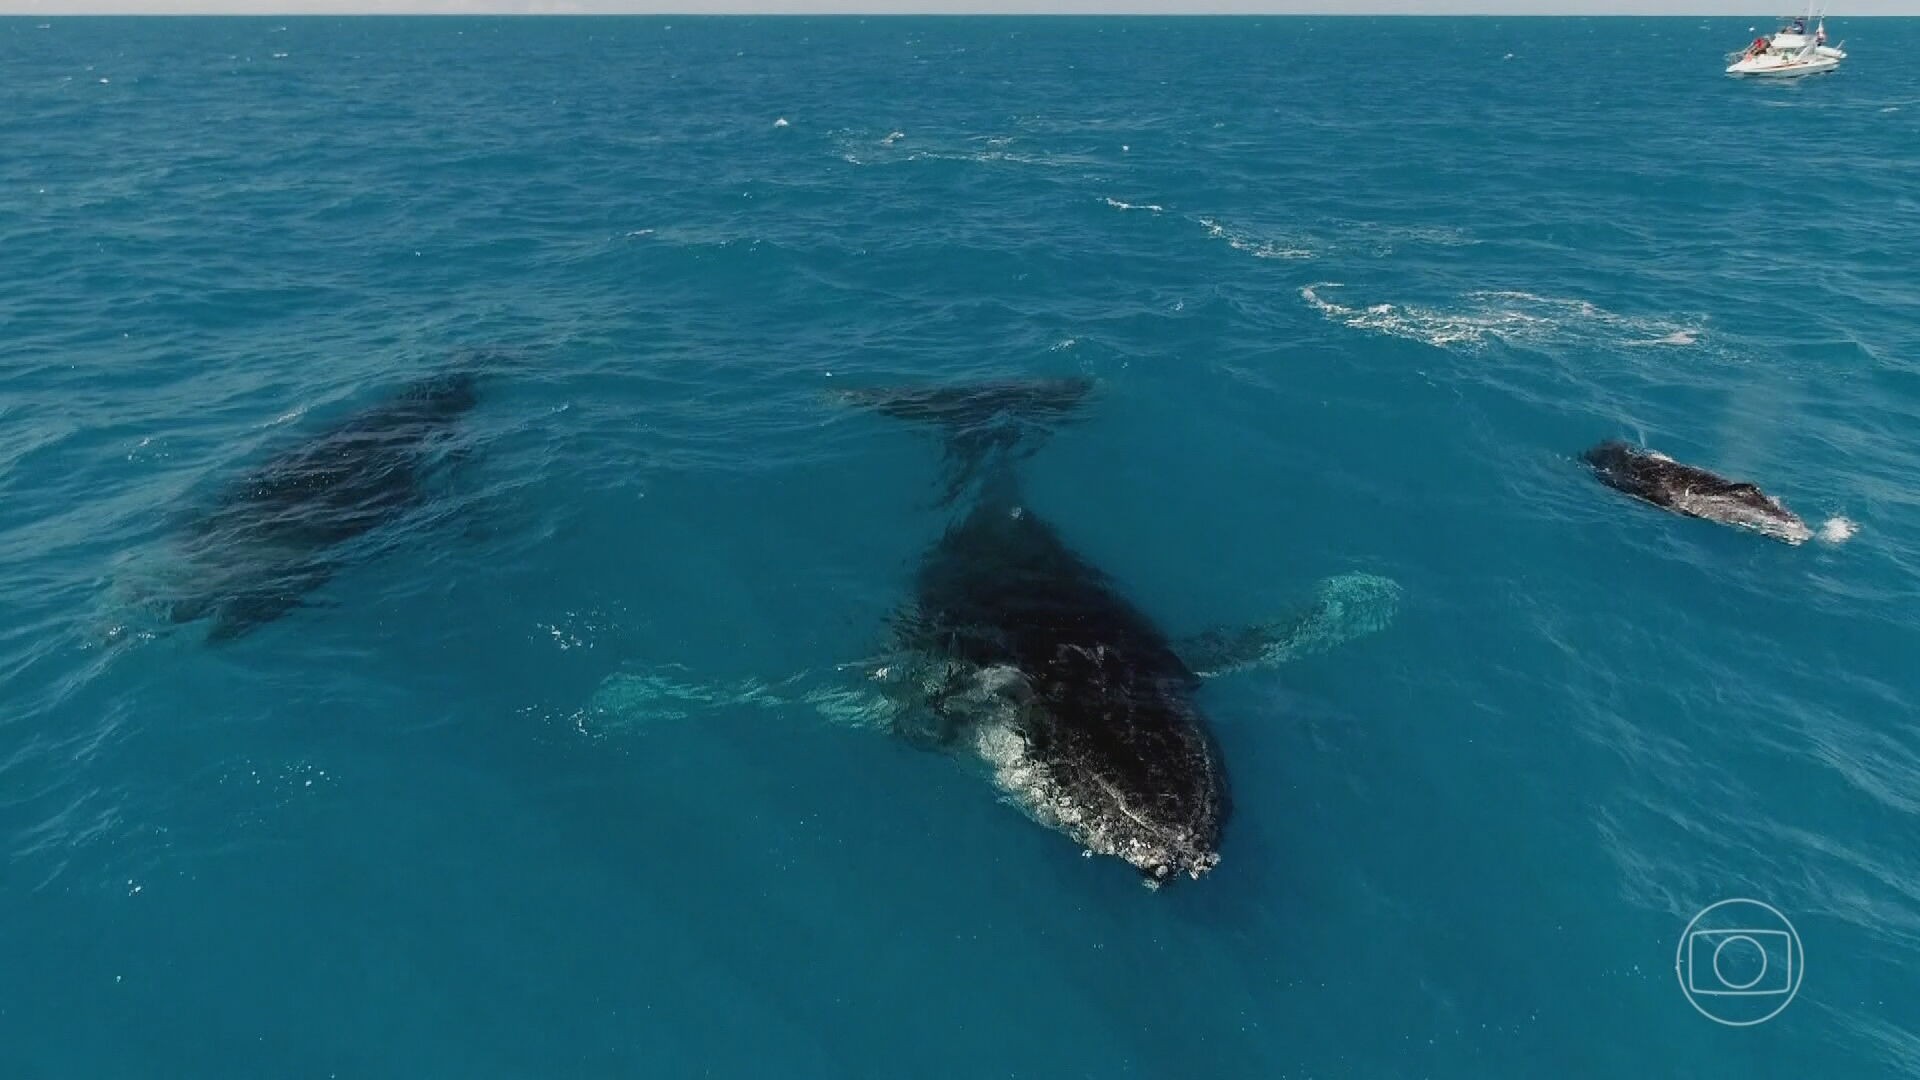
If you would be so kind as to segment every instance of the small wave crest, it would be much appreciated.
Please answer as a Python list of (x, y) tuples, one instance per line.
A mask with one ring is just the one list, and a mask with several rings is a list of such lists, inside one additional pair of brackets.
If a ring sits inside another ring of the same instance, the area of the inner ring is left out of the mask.
[(1208, 237), (1224, 240), (1231, 248), (1265, 259), (1310, 259), (1314, 257), (1313, 251), (1284, 240), (1278, 241), (1253, 237), (1232, 228), (1212, 218), (1200, 217), (1197, 222), (1207, 230)]
[(1697, 344), (1697, 331), (1682, 329), (1658, 338), (1641, 341), (1628, 341), (1623, 344), (1635, 346), (1660, 346), (1664, 345), (1679, 346), (1685, 346)]
[(1195, 219), (1211, 238), (1223, 240), (1231, 247), (1259, 258), (1304, 259), (1340, 254), (1359, 255), (1376, 259), (1389, 258), (1399, 246), (1456, 248), (1474, 245), (1479, 242), (1464, 230), (1452, 226), (1414, 225), (1335, 219), (1314, 227), (1255, 231), (1207, 216)]
[(941, 136), (937, 134), (916, 134), (911, 140), (903, 130), (889, 128), (884, 135), (876, 135), (874, 129), (840, 128), (831, 133), (840, 159), (855, 166), (934, 162), (946, 162), (988, 165), (1033, 166), (1048, 169), (1092, 166), (1099, 163), (1095, 158), (1082, 154), (1045, 149), (1031, 141), (1018, 141), (1012, 136)]

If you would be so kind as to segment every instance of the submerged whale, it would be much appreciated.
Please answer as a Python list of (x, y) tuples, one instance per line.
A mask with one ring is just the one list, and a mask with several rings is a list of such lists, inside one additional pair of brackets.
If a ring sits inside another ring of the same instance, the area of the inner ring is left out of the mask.
[(471, 370), (454, 370), (413, 382), (389, 397), (278, 453), (220, 492), (207, 511), (191, 519), (177, 540), (187, 568), (184, 585), (167, 605), (167, 617), (176, 624), (210, 620), (209, 640), (234, 639), (286, 614), (333, 576), (344, 544), (408, 514), (427, 501), (426, 477), (431, 464), (456, 425), (477, 404), (476, 376)]
[[(1601, 482), (1638, 499), (1682, 515), (1749, 529), (1792, 545), (1800, 545), (1815, 535), (1809, 525), (1777, 499), (1751, 483), (1732, 481), (1700, 467), (1682, 464), (1663, 454), (1610, 439), (1586, 451), (1582, 456)], [(1844, 519), (1834, 518), (1823, 527), (1822, 535), (1831, 540), (1846, 539), (1854, 527)]]
[[(983, 766), (991, 783), (1032, 820), (1072, 838), (1086, 853), (1117, 857), (1137, 869), (1151, 886), (1215, 868), (1231, 808), (1227, 769), (1195, 696), (1206, 677), (1290, 660), (1385, 627), (1397, 611), (1399, 588), (1383, 578), (1354, 573), (1324, 582), (1311, 609), (1269, 624), (1172, 639), (1103, 572), (1079, 555), (1022, 496), (1013, 465), (1057, 424), (1074, 416), (1093, 387), (1087, 379), (1044, 379), (947, 388), (863, 389), (841, 394), (842, 401), (938, 429), (955, 472), (947, 497), (970, 496), (918, 567), (910, 601), (892, 618), (892, 639), (880, 656), (858, 664), (865, 678), (857, 688), (813, 689), (797, 699), (836, 717), (871, 726)], [(689, 686), (658, 675), (628, 675), (609, 680), (595, 700), (598, 711), (627, 718), (685, 715), (687, 706), (783, 707), (796, 703), (793, 680), (771, 686), (753, 680), (737, 688)]]

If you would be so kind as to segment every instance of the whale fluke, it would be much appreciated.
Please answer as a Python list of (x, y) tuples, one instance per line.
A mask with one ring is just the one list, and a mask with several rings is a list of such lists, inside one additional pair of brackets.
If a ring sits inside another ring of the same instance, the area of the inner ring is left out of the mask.
[(1009, 468), (1013, 460), (1031, 454), (1057, 426), (1072, 419), (1094, 387), (1094, 380), (1084, 375), (985, 382), (954, 387), (885, 387), (848, 389), (839, 396), (843, 402), (873, 409), (896, 419), (933, 425), (942, 431), (949, 479), (942, 503), (951, 503), (965, 488), (968, 482), (991, 466)]
[(1071, 415), (1093, 389), (1093, 379), (1083, 376), (987, 382), (956, 387), (898, 387), (858, 388), (842, 392), (844, 401), (868, 407), (899, 419), (932, 422), (952, 428), (976, 427), (1010, 418), (1036, 422), (1060, 419)]

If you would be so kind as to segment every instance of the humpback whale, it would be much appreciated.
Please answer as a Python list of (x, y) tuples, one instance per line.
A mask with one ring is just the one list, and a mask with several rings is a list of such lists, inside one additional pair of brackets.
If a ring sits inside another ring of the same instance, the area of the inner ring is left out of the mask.
[(1076, 412), (1094, 386), (1089, 378), (1062, 378), (947, 388), (849, 391), (847, 400), (893, 417), (938, 427), (961, 486), (972, 485), (973, 499), (926, 555), (916, 575), (912, 600), (895, 620), (896, 654), (908, 656), (910, 706), (894, 712), (899, 733), (931, 746), (978, 755), (1005, 796), (1037, 822), (1064, 833), (1089, 853), (1118, 857), (1156, 884), (1184, 875), (1197, 879), (1216, 866), (1231, 806), (1227, 769), (1195, 697), (1203, 676), (1248, 667), (1328, 632), (1330, 615), (1355, 616), (1374, 625), (1345, 627), (1350, 633), (1376, 629), (1390, 617), (1397, 590), (1378, 579), (1354, 579), (1327, 597), (1321, 610), (1276, 626), (1210, 632), (1180, 644), (1122, 594), (1113, 579), (1072, 550), (1048, 521), (1024, 502), (1011, 459)]
[[(1608, 439), (1581, 455), (1602, 483), (1648, 503), (1675, 513), (1752, 530), (1796, 547), (1814, 536), (1813, 530), (1778, 499), (1765, 493), (1753, 483), (1731, 481), (1703, 468), (1680, 463), (1661, 453)], [(1825, 539), (1839, 541), (1852, 534), (1852, 523), (1838, 517), (1827, 522), (1820, 533)]]
[[(910, 599), (891, 620), (892, 640), (878, 657), (857, 664), (866, 677), (858, 689), (814, 689), (796, 700), (982, 766), (1001, 796), (1036, 822), (1064, 834), (1090, 855), (1113, 856), (1136, 868), (1149, 885), (1204, 875), (1216, 867), (1231, 807), (1227, 769), (1196, 698), (1204, 678), (1291, 660), (1387, 626), (1397, 610), (1399, 587), (1383, 578), (1356, 573), (1328, 580), (1310, 610), (1272, 623), (1172, 639), (1024, 500), (1014, 467), (1053, 426), (1072, 418), (1094, 386), (1087, 378), (1029, 380), (946, 388), (861, 389), (842, 393), (839, 400), (939, 430), (953, 471), (944, 502), (970, 496), (918, 566)], [(735, 706), (782, 707), (795, 703), (798, 678), (770, 686), (754, 679), (733, 690), (682, 684), (656, 674), (611, 678), (596, 697), (596, 711), (621, 716), (684, 716), (686, 707)]]
[(389, 397), (276, 454), (217, 494), (208, 510), (192, 519), (177, 539), (189, 571), (187, 587), (167, 604), (167, 617), (176, 625), (210, 619), (209, 640), (233, 639), (286, 614), (333, 576), (342, 545), (414, 510), (426, 501), (425, 477), (438, 447), (477, 402), (476, 377), (470, 370), (452, 370), (411, 383)]

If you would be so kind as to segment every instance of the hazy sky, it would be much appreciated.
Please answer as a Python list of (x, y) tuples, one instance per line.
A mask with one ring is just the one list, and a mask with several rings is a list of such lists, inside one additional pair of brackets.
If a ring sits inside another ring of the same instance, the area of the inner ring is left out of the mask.
[[(790, 12), (926, 13), (943, 12), (1020, 13), (1233, 13), (1292, 12), (1437, 14), (1461, 12), (1512, 14), (1618, 13), (1741, 15), (1767, 23), (1788, 9), (1803, 10), (1805, 0), (1501, 0), (0, 0), (0, 14), (247, 13), (263, 14), (432, 13), (757, 13)], [(1920, 0), (1841, 0), (1836, 23), (1848, 16), (1879, 14), (1920, 15)]]

